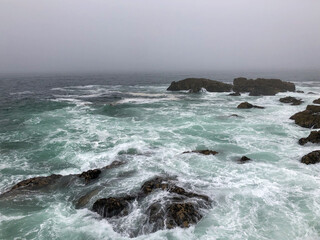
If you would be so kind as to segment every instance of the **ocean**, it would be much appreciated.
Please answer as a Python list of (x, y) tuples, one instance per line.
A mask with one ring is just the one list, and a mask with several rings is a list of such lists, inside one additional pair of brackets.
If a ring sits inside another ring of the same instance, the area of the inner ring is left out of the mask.
[[(207, 73), (90, 74), (48, 75), (0, 75), (0, 195), (20, 181), (38, 176), (79, 174), (90, 169), (101, 168), (115, 161), (123, 161), (123, 165), (108, 171), (90, 184), (72, 183), (57, 188), (26, 192), (9, 197), (0, 197), (0, 239), (204, 239), (240, 239), (261, 240), (266, 239), (293, 240), (320, 239), (320, 164), (308, 165), (300, 163), (301, 156), (320, 148), (316, 144), (299, 145), (298, 140), (309, 135), (310, 129), (300, 127), (288, 118), (295, 113), (303, 110), (314, 100), (320, 97), (320, 73), (290, 72), (266, 73), (246, 72), (240, 73)], [(165, 229), (154, 232), (139, 232), (146, 220), (145, 210), (152, 202), (161, 201), (168, 194), (163, 191), (156, 191), (141, 204), (133, 203), (127, 216), (106, 220), (91, 210), (93, 203), (100, 198), (117, 197), (138, 191), (142, 184), (155, 176), (175, 176), (177, 185), (191, 192), (207, 195), (213, 201), (212, 206), (201, 210), (202, 218), (198, 223), (186, 228)], [(191, 76), (208, 78), (231, 83), (234, 77), (272, 77), (294, 82), (297, 89), (305, 93), (280, 93), (275, 96), (230, 96), (226, 93), (212, 93), (206, 92), (191, 94), (185, 91), (175, 92), (165, 91), (171, 81), (177, 81)], [(82, 208), (77, 208), (76, 203), (82, 195), (97, 188), (99, 192)], [(304, 102), (297, 106), (281, 103), (278, 99), (286, 96), (301, 98)], [(183, 154), (183, 152), (204, 149), (218, 151), (217, 155)], [(236, 109), (238, 104), (247, 101), (266, 109)], [(253, 160), (239, 165), (237, 158), (246, 156)]]

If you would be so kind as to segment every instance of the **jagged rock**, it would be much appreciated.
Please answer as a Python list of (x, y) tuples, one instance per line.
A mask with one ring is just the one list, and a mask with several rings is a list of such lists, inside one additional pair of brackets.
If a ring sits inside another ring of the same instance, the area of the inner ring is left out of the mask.
[(198, 92), (203, 88), (207, 90), (209, 92), (230, 92), (232, 88), (232, 85), (213, 80), (201, 78), (188, 78), (177, 82), (173, 81), (169, 87), (166, 89), (169, 91), (190, 90), (192, 91), (190, 92)]
[(309, 128), (320, 128), (320, 106), (310, 105), (308, 105), (306, 109), (306, 110), (297, 113), (290, 117), (290, 119), (295, 120), (295, 123), (300, 126), (302, 127)]
[(315, 104), (320, 104), (320, 98), (315, 100), (312, 102)]
[(289, 97), (280, 98), (279, 101), (283, 103), (291, 103), (291, 105), (300, 105), (303, 101), (300, 99), (298, 99), (294, 97), (288, 96)]
[(295, 92), (300, 93), (304, 93), (304, 91), (298, 90)]
[(79, 176), (80, 178), (84, 178), (86, 182), (87, 183), (92, 180), (98, 178), (98, 177), (101, 173), (101, 170), (99, 169), (92, 169), (94, 170), (89, 170), (80, 174)]
[(192, 153), (196, 153), (206, 155), (215, 155), (219, 153), (217, 152), (212, 150), (208, 150), (209, 149), (205, 150), (200, 150), (186, 151), (181, 154)]
[(241, 109), (245, 109), (256, 108), (263, 109), (265, 108), (260, 106), (249, 104), (251, 103), (245, 102), (240, 103), (237, 107), (237, 108)]
[(240, 92), (232, 92), (234, 93), (230, 93), (229, 96), (241, 96)]
[(116, 198), (112, 197), (100, 199), (96, 201), (93, 205), (92, 210), (102, 216), (102, 217), (109, 218), (117, 216), (124, 216), (128, 214), (130, 202), (131, 203), (136, 198), (133, 196), (123, 196), (125, 197), (120, 197)]
[(307, 138), (302, 138), (299, 140), (299, 144), (302, 145), (303, 145), (309, 142), (314, 143), (320, 143), (320, 131), (312, 131)]
[(43, 177), (36, 177), (24, 180), (18, 183), (11, 188), (11, 190), (14, 190), (22, 188), (25, 189), (33, 189), (31, 190), (39, 189), (45, 187), (46, 187), (51, 184), (55, 183), (63, 176), (54, 174), (49, 176)]
[(245, 156), (242, 156), (241, 158), (237, 160), (238, 162), (242, 164), (246, 162), (251, 161), (251, 159)]
[(177, 227), (186, 228), (190, 227), (191, 224), (196, 224), (202, 217), (202, 216), (196, 209), (192, 203), (174, 203), (169, 206), (167, 210), (167, 215), (166, 226), (169, 230), (170, 229)]
[(316, 150), (318, 151), (314, 151), (302, 157), (301, 162), (307, 164), (307, 165), (311, 164), (315, 164), (320, 162), (320, 150)]
[(249, 92), (249, 95), (252, 96), (271, 95), (274, 95), (280, 92), (293, 91), (295, 91), (295, 86), (293, 83), (282, 81), (279, 79), (267, 79), (259, 78), (255, 80), (241, 77), (242, 78), (238, 78), (234, 79), (233, 83), (234, 85), (233, 90), (236, 92)]

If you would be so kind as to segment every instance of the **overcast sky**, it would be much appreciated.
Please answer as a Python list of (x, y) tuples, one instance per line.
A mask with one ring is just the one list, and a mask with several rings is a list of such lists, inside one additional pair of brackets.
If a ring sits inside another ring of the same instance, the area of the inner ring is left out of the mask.
[(213, 70), (296, 69), (320, 69), (320, 0), (150, 0), (14, 0), (0, 0), (0, 73), (19, 72), (78, 72), (155, 71)]

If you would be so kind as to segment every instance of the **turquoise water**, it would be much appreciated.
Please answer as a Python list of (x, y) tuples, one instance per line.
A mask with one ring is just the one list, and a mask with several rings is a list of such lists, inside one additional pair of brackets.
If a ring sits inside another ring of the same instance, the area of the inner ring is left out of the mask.
[[(159, 174), (177, 176), (180, 187), (206, 195), (215, 201), (211, 209), (203, 210), (204, 217), (198, 224), (187, 229), (162, 230), (148, 235), (139, 235), (137, 239), (289, 239), (320, 239), (320, 165), (305, 165), (298, 162), (302, 156), (320, 147), (315, 145), (300, 146), (297, 142), (299, 138), (307, 136), (311, 130), (296, 126), (288, 117), (302, 110), (315, 99), (320, 97), (320, 82), (296, 82), (297, 90), (314, 91), (316, 95), (297, 93), (281, 93), (276, 96), (250, 97), (245, 93), (240, 97), (227, 96), (227, 93), (213, 93), (189, 94), (185, 92), (166, 92), (167, 84), (126, 86), (122, 85), (87, 85), (49, 88), (49, 94), (39, 96), (32, 91), (10, 92), (11, 100), (3, 103), (0, 112), (0, 193), (7, 191), (17, 182), (35, 176), (46, 176), (52, 174), (77, 174), (90, 169), (103, 167), (116, 160), (127, 161), (125, 165), (108, 171), (101, 179), (88, 186), (69, 186), (51, 191), (32, 192), (0, 200), (0, 239), (129, 239), (130, 233), (140, 227), (145, 217), (141, 206), (135, 206), (128, 216), (119, 220), (106, 220), (89, 210), (95, 200), (105, 197), (117, 196), (138, 190), (143, 182)], [(103, 188), (87, 205), (88, 209), (75, 209), (75, 203), (81, 195), (99, 186)], [(305, 102), (299, 106), (292, 106), (278, 102), (279, 98), (289, 95), (302, 98)], [(214, 156), (180, 153), (196, 149), (210, 149), (220, 152)], [(261, 109), (240, 110), (235, 107), (244, 100), (267, 108)], [(238, 164), (236, 159), (244, 155), (254, 160), (245, 164)], [(153, 198), (162, 198), (160, 193)]]

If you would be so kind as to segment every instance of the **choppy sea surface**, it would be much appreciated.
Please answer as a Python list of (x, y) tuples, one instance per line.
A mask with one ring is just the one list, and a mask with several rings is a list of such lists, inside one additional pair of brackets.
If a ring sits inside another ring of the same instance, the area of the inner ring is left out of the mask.
[[(0, 200), (0, 239), (128, 239), (132, 230), (141, 227), (144, 209), (134, 206), (132, 211), (120, 221), (108, 221), (89, 210), (94, 201), (100, 198), (122, 195), (138, 189), (144, 181), (161, 174), (176, 176), (180, 185), (188, 190), (207, 195), (215, 201), (212, 208), (205, 210), (203, 219), (197, 224), (187, 229), (176, 228), (139, 236), (135, 239), (242, 239), (260, 240), (267, 239), (320, 239), (320, 165), (307, 165), (300, 163), (301, 156), (315, 150), (320, 150), (320, 146), (309, 144), (301, 146), (297, 143), (299, 138), (309, 136), (310, 130), (298, 126), (288, 117), (303, 109), (315, 99), (320, 98), (320, 78), (287, 77), (283, 79), (295, 82), (297, 89), (306, 93), (280, 93), (275, 96), (251, 97), (244, 93), (241, 97), (230, 96), (226, 93), (210, 93), (190, 94), (186, 92), (166, 92), (171, 80), (179, 80), (188, 76), (178, 75), (136, 75), (111, 76), (73, 76), (1, 77), (0, 120), (0, 194), (10, 189), (15, 183), (28, 178), (53, 174), (77, 174), (90, 169), (103, 167), (116, 160), (126, 161), (121, 167), (110, 170), (103, 178), (88, 186), (86, 190), (99, 186), (105, 189), (91, 199), (88, 208), (76, 209), (74, 204), (81, 194), (81, 188), (73, 187), (48, 192), (42, 191)], [(287, 96), (302, 98), (304, 103), (298, 106), (293, 106), (279, 102), (279, 98)], [(220, 152), (214, 156), (180, 153), (197, 149), (210, 149)], [(236, 109), (237, 105), (245, 100), (266, 109)], [(244, 155), (253, 160), (239, 165), (236, 159)], [(212, 79), (232, 81), (228, 76), (217, 78)], [(122, 231), (114, 231), (115, 226)], [(160, 193), (153, 198), (161, 197)]]

